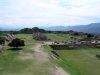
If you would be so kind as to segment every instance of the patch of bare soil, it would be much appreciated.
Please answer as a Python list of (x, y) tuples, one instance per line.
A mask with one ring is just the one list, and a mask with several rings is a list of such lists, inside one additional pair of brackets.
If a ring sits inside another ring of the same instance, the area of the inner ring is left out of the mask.
[(4, 75), (21, 75), (17, 73), (7, 73), (5, 74), (1, 74)]
[(40, 63), (48, 62), (49, 61), (48, 56), (46, 53), (40, 52), (42, 53), (35, 53), (35, 57), (37, 62)]
[(24, 60), (33, 59), (33, 55), (29, 53), (25, 53), (27, 54), (23, 54), (17, 58), (21, 59), (19, 60)]
[[(42, 46), (43, 44), (38, 44), (34, 48), (32, 48), (35, 51), (35, 54), (34, 54), (35, 57), (34, 57), (36, 62), (36, 65), (42, 65), (42, 63), (49, 62), (48, 54), (43, 51), (43, 47)], [(53, 71), (51, 70), (52, 73), (54, 73), (55, 75), (71, 75), (64, 71), (63, 69), (56, 67), (56, 69), (54, 69), (54, 67), (48, 67), (47, 69), (53, 69)], [(52, 44), (52, 42), (44, 42), (44, 44)], [(54, 73), (54, 70), (55, 70), (55, 73)], [(56, 70), (56, 69), (58, 69)]]
[(46, 44), (50, 45), (54, 42), (44, 42), (44, 44)]
[(41, 52), (43, 49), (41, 44), (36, 45), (33, 49), (33, 50), (37, 52)]
[(21, 74), (17, 73), (7, 73), (1, 75), (32, 75), (34, 74), (23, 72), (25, 73), (19, 73)]
[(34, 53), (35, 61), (37, 61), (37, 65), (38, 64), (49, 61), (48, 56), (48, 54), (43, 51), (43, 49), (42, 44), (38, 44), (33, 48), (32, 49), (36, 52)]
[(63, 70), (63, 69), (56, 66), (57, 71), (56, 69), (56, 75), (71, 75)]

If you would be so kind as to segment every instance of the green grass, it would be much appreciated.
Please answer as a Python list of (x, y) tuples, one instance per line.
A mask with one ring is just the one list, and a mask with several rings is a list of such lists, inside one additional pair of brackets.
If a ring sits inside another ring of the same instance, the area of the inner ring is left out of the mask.
[[(44, 51), (50, 56), (48, 57), (49, 61), (47, 62), (41, 64), (43, 65), (38, 65), (34, 64), (36, 63), (34, 55), (36, 53), (30, 48), (32, 48), (37, 44), (43, 42), (41, 41), (36, 41), (33, 39), (31, 34), (18, 34), (14, 37), (19, 38), (20, 38), (24, 40), (25, 41), (25, 45), (20, 52), (19, 54), (18, 51), (13, 51), (9, 49), (11, 48), (6, 45), (6, 47), (2, 50), (5, 52), (0, 52), (0, 75), (12, 75), (10, 74), (15, 75), (55, 75), (52, 73), (50, 73), (51, 69), (47, 69), (51, 67), (55, 68), (55, 66), (59, 66), (63, 68), (66, 71), (72, 75), (100, 75), (100, 59), (96, 58), (95, 56), (96, 54), (100, 54), (100, 50), (98, 49), (87, 49), (71, 50), (62, 50), (60, 51), (56, 50), (56, 51), (60, 56), (63, 59), (61, 60), (56, 60), (51, 57), (50, 52), (52, 49), (48, 45), (44, 45)], [(55, 34), (46, 34), (51, 40), (52, 41), (58, 41), (73, 40), (69, 38), (68, 35), (64, 34), (57, 35)], [(18, 58), (21, 56), (27, 56), (28, 54), (33, 56), (33, 59), (22, 60)]]
[(56, 50), (56, 51), (60, 56), (63, 60), (64, 58), (67, 63), (68, 63), (75, 69), (80, 73), (82, 74), (80, 75), (100, 75), (100, 58), (99, 60), (96, 56), (96, 54), (100, 54), (100, 50), (98, 49), (90, 49), (86, 48), (88, 49), (84, 49), (72, 50)]
[[(81, 75), (79, 74), (84, 75), (100, 75), (100, 59), (96, 57), (96, 54), (99, 54), (100, 56), (100, 52), (99, 48), (95, 49), (96, 48), (88, 48), (84, 49), (70, 50), (56, 50), (56, 52), (60, 55), (61, 59), (62, 59), (64, 60), (56, 61), (56, 63), (67, 71), (72, 75)], [(70, 36), (70, 37), (68, 35), (64, 34), (58, 34), (60, 35), (52, 34), (47, 34), (47, 36), (51, 39), (53, 40), (51, 41), (57, 41), (70, 40), (74, 40), (69, 38), (71, 37), (72, 37), (76, 38), (78, 36), (74, 36)], [(79, 39), (81, 37), (87, 37), (85, 36), (79, 36), (78, 35)], [(49, 50), (49, 47), (48, 48)]]
[(18, 34), (17, 33), (16, 38), (28, 38), (26, 37), (31, 36), (31, 34)]
[[(41, 41), (36, 41), (33, 39), (32, 38), (30, 34), (18, 34), (14, 37), (19, 38), (20, 38), (24, 40), (25, 42), (25, 46), (20, 48), (22, 48), (22, 51), (21, 49), (19, 54), (18, 51), (11, 50), (11, 49), (8, 45), (7, 47), (8, 42), (6, 45), (6, 47), (2, 50), (5, 52), (0, 52), (0, 75), (55, 75), (49, 71), (51, 71), (51, 68), (50, 70), (47, 68), (52, 67), (54, 66), (50, 64), (52, 64), (52, 61), (47, 61), (49, 62), (42, 63), (42, 65), (37, 65), (35, 64), (39, 62), (36, 61), (36, 57), (33, 55), (35, 54), (34, 50), (31, 49), (37, 44), (35, 43), (41, 43)], [(30, 56), (34, 57), (32, 59), (28, 59), (22, 60), (21, 57), (28, 57), (26, 56)]]
[[(11, 73), (17, 73), (15, 74), (20, 73), (22, 72), (31, 65), (33, 64), (33, 61), (31, 60), (27, 60), (29, 61), (25, 60), (23, 61), (18, 59), (18, 57), (21, 55), (17, 52), (19, 51), (12, 51), (10, 47), (7, 46), (7, 43), (5, 47), (3, 50), (5, 52), (0, 52), (0, 75), (3, 75)], [(29, 38), (25, 39), (25, 44), (26, 46), (21, 48), (23, 49), (19, 52), (28, 53), (34, 54), (34, 51), (29, 48), (32, 48), (34, 45), (34, 40), (31, 39), (33, 38)], [(17, 33), (16, 38), (26, 38), (27, 35), (25, 34), (18, 34)], [(32, 35), (28, 35), (29, 37)]]
[(67, 41), (65, 40), (70, 41), (75, 40), (70, 38), (71, 37), (76, 38), (80, 38), (87, 37), (85, 35), (77, 36), (65, 34), (61, 34), (61, 33), (57, 35), (58, 34), (54, 34), (53, 33), (49, 34), (46, 34), (49, 39), (51, 39), (51, 41)]
[(65, 38), (67, 38), (68, 41), (73, 41), (75, 39), (71, 39), (71, 37), (76, 38), (85, 38), (86, 36), (87, 35), (82, 35), (78, 36), (66, 34), (59, 34), (57, 35)]
[(49, 39), (51, 39), (51, 41), (65, 41), (69, 38), (68, 37), (58, 36), (60, 35), (54, 34), (50, 33), (52, 34), (46, 34)]
[(4, 73), (9, 73), (7, 72), (11, 73), (16, 72), (17, 73), (18, 72), (19, 73), (25, 69), (25, 68), (29, 66), (30, 63), (31, 65), (31, 62), (29, 61), (21, 61), (15, 58), (19, 56), (18, 52), (16, 51), (7, 50), (9, 49), (9, 47), (5, 47), (7, 48), (4, 48), (4, 52), (2, 54), (0, 51), (0, 75), (2, 75)]
[[(50, 60), (54, 63), (57, 63), (55, 65), (59, 66), (65, 70), (67, 72), (72, 75), (80, 75), (80, 72), (71, 65), (70, 64), (70, 63), (66, 61), (66, 60), (62, 58), (62, 60), (55, 60), (51, 57), (50, 56)], [(50, 46), (46, 45), (44, 45), (45, 51), (51, 56), (50, 51), (51, 53), (52, 48)]]

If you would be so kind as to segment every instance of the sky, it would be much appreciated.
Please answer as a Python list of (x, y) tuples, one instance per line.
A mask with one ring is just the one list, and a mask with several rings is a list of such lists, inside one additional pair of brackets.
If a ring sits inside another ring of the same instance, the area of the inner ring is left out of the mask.
[(86, 25), (92, 23), (100, 22), (100, 0), (0, 0), (0, 27), (9, 27), (7, 26), (12, 27), (37, 27), (35, 26), (42, 27), (59, 26), (65, 26), (82, 25)]

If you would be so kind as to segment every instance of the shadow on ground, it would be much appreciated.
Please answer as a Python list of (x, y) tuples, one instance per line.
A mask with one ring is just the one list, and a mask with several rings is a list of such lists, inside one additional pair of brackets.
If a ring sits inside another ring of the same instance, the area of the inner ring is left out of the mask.
[(22, 50), (24, 48), (10, 48), (7, 50), (15, 51)]

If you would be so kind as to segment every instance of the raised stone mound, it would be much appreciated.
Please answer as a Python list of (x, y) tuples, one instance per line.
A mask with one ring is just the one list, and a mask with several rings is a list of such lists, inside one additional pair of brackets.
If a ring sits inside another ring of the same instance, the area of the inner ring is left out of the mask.
[(5, 36), (5, 40), (8, 41), (12, 41), (14, 39), (14, 35), (12, 34), (8, 34)]
[(61, 50), (70, 49), (74, 49), (76, 48), (72, 45), (49, 45), (52, 49), (57, 50)]
[(92, 38), (95, 40), (100, 40), (100, 35), (96, 35)]
[(59, 59), (59, 55), (54, 51), (51, 51), (51, 53), (55, 58)]
[(94, 39), (90, 38), (83, 38), (78, 40), (82, 42), (83, 41), (92, 41)]
[(1, 52), (4, 47), (0, 45), (0, 50)]
[(100, 44), (96, 44), (96, 47), (99, 48), (100, 48)]
[(70, 50), (71, 50), (79, 48), (100, 48), (100, 44), (90, 43), (84, 43), (78, 44), (74, 43), (76, 44), (61, 44), (57, 45), (59, 44), (54, 45), (56, 44), (49, 45), (52, 49), (57, 50), (67, 50), (65, 49)]
[(100, 58), (100, 55), (96, 54), (96, 57)]
[(45, 35), (42, 33), (33, 33), (33, 39), (41, 41), (42, 40), (49, 40), (46, 35)]

